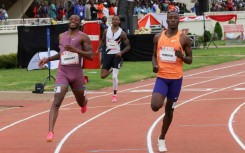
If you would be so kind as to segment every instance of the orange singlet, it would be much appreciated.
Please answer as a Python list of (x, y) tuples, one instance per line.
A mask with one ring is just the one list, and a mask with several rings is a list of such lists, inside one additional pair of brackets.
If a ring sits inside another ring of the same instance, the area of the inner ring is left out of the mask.
[(165, 35), (166, 31), (167, 30), (163, 31), (158, 42), (157, 49), (157, 62), (159, 66), (157, 76), (161, 78), (172, 79), (178, 79), (182, 77), (183, 75), (183, 60), (175, 56), (175, 50), (181, 50), (183, 54), (184, 53), (183, 49), (180, 43), (180, 36), (182, 33), (181, 31), (177, 31), (179, 32), (175, 35), (169, 38)]
[(97, 4), (97, 10), (99, 11), (98, 14), (98, 18), (101, 19), (103, 18), (103, 13), (104, 5), (103, 4), (99, 4), (98, 6)]

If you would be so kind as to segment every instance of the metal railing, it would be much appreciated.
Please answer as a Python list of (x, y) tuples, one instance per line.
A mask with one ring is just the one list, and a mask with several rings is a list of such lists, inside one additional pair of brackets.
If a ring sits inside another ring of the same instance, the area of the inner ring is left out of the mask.
[(245, 18), (245, 11), (226, 11), (222, 12), (205, 12), (205, 16), (210, 15), (221, 15), (236, 14), (237, 16), (237, 18)]
[[(203, 13), (206, 15), (204, 16), (211, 15), (222, 15), (233, 14), (237, 14), (237, 18), (245, 18), (245, 11), (225, 11), (221, 12), (207, 12)], [(183, 13), (185, 14), (180, 14), (180, 16), (186, 16), (184, 17), (192, 16), (196, 16), (196, 14), (194, 13)]]
[[(20, 26), (31, 26), (46, 25), (50, 25), (52, 23), (52, 19), (50, 18), (29, 18), (27, 19), (12, 19), (4, 20), (0, 21), (0, 33), (8, 33), (17, 32), (17, 27)], [(67, 23), (67, 21), (58, 21), (57, 24)]]

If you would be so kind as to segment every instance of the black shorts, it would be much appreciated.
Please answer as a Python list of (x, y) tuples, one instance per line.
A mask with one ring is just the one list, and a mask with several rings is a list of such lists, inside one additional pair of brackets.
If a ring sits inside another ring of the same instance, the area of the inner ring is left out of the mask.
[(116, 57), (116, 54), (105, 54), (105, 57), (104, 57), (102, 69), (105, 69), (110, 70), (111, 67), (114, 68), (120, 69), (122, 61), (122, 57)]

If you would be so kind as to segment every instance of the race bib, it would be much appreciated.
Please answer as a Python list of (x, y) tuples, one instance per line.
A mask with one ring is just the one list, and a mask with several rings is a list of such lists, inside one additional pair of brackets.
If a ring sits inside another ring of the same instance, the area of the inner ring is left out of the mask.
[(83, 16), (83, 12), (80, 12), (80, 16)]
[(120, 46), (119, 45), (116, 41), (112, 40), (109, 40), (108, 44), (107, 44), (109, 49), (118, 50), (120, 50)]
[(120, 51), (120, 46), (117, 41), (113, 40), (109, 40), (107, 44), (107, 51), (109, 48), (110, 51), (108, 52), (113, 53), (119, 53)]
[(175, 63), (177, 58), (176, 59), (174, 48), (170, 47), (162, 47), (162, 49), (160, 51), (160, 58), (162, 62), (164, 62)]
[(68, 51), (64, 51), (61, 56), (61, 64), (63, 65), (78, 64), (79, 64), (79, 58), (77, 53), (75, 53)]

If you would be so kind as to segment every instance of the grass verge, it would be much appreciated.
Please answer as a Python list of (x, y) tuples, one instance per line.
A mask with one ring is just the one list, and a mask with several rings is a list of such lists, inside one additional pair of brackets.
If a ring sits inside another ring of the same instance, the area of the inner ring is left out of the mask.
[[(30, 91), (34, 90), (35, 83), (43, 83), (48, 75), (48, 69), (28, 71), (25, 69), (0, 69), (0, 84), (1, 82), (0, 91)], [(184, 71), (198, 68), (206, 66), (218, 64), (226, 62), (234, 61), (242, 59), (245, 59), (245, 54), (244, 47), (234, 47), (232, 48), (217, 48), (203, 49), (193, 50), (193, 64), (189, 65), (184, 64)], [(156, 74), (152, 72), (152, 66), (151, 61), (139, 62), (126, 62), (125, 60), (123, 67), (120, 71), (119, 76), (119, 83), (122, 84), (134, 82), (142, 80), (149, 78), (152, 78), (156, 76)], [(88, 70), (84, 70), (85, 75), (89, 77), (89, 82), (87, 85), (87, 90), (94, 90), (106, 87), (112, 86), (111, 79), (112, 81), (111, 75), (106, 78), (103, 81), (100, 77), (100, 69), (96, 69)], [(52, 91), (54, 86), (54, 81), (51, 79), (45, 87), (45, 91)], [(55, 77), (57, 70), (51, 70), (51, 75)]]

